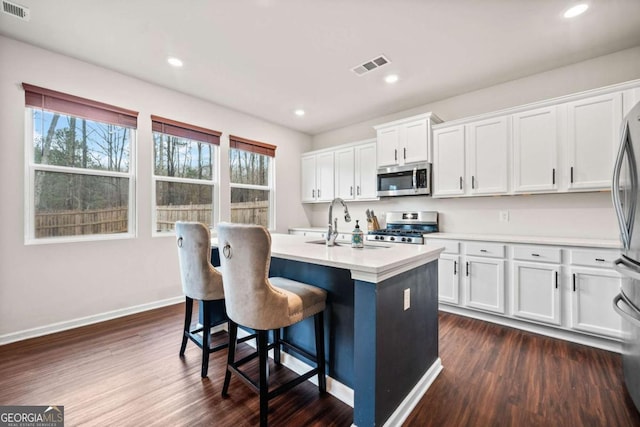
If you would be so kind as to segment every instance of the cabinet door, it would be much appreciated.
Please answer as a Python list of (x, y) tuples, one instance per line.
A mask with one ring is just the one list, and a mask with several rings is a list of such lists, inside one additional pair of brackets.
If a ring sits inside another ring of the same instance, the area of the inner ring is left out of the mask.
[(567, 130), (568, 146), (567, 167), (569, 176), (568, 183), (568, 190), (610, 188), (616, 150), (619, 143), (619, 129), (622, 118), (622, 99), (620, 93), (614, 93), (567, 103), (567, 118), (568, 126)]
[(438, 267), (439, 301), (444, 303), (455, 304), (459, 304), (459, 256), (441, 255), (438, 261)]
[(571, 327), (575, 329), (616, 338), (622, 338), (622, 319), (614, 310), (612, 304), (613, 298), (619, 293), (621, 285), (621, 278), (615, 271), (604, 269), (572, 268), (571, 298)]
[(376, 143), (370, 143), (361, 145), (355, 147), (355, 195), (356, 199), (373, 199), (377, 197), (377, 180)]
[(434, 147), (433, 178), (433, 197), (443, 197), (460, 195), (464, 195), (465, 155), (465, 126), (457, 126), (453, 127), (439, 129), (434, 131)]
[(470, 194), (500, 194), (508, 192), (508, 160), (509, 138), (507, 117), (498, 117), (469, 124), (467, 138), (469, 146), (469, 160), (467, 174), (467, 179), (471, 181)]
[(514, 316), (557, 325), (561, 324), (559, 276), (560, 269), (559, 265), (550, 265), (539, 263), (533, 263), (513, 262), (513, 312)]
[(399, 151), (398, 156), (401, 164), (417, 162), (425, 162), (429, 161), (428, 132), (427, 119), (421, 119), (412, 122), (406, 123), (403, 130), (402, 140), (404, 143)]
[(314, 202), (317, 196), (316, 194), (317, 190), (316, 183), (316, 155), (311, 155), (309, 156), (303, 156), (301, 160), (301, 198), (302, 202)]
[(316, 185), (317, 183), (316, 198), (317, 201), (331, 201), (334, 197), (334, 153), (332, 152), (317, 154), (316, 157)]
[(515, 114), (512, 116), (513, 130), (513, 146), (514, 152), (513, 161), (514, 192), (522, 192), (556, 191), (558, 187), (557, 162), (558, 133), (556, 107), (553, 106)]
[(334, 160), (335, 170), (335, 196), (342, 198), (345, 200), (353, 200), (355, 197), (355, 173), (354, 150), (353, 146), (348, 148), (342, 149), (336, 151)]
[(377, 156), (378, 166), (392, 166), (398, 164), (398, 145), (400, 137), (400, 132), (398, 127), (391, 127), (389, 128), (379, 129), (377, 132)]
[(465, 264), (466, 290), (465, 301), (466, 306), (480, 309), (497, 313), (504, 314), (504, 260), (499, 259), (485, 258), (467, 257)]

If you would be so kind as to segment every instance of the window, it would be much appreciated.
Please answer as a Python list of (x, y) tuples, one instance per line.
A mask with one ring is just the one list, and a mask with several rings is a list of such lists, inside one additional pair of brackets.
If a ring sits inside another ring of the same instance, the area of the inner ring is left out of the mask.
[(112, 237), (131, 237), (134, 233), (134, 202), (135, 176), (133, 156), (138, 113), (117, 107), (23, 83), (25, 94), (27, 137), (26, 161), (27, 165), (26, 194), (25, 208), (26, 212), (25, 230), (27, 242), (40, 242), (69, 240), (73, 241)]
[(274, 222), (274, 215), (273, 202), (274, 198), (273, 177), (274, 162), (276, 146), (230, 135), (230, 174), (231, 208), (231, 221), (237, 223), (258, 224), (269, 228)]
[(151, 115), (154, 144), (154, 187), (155, 191), (154, 204), (154, 220), (156, 232), (164, 232), (173, 230), (176, 221), (197, 221), (213, 226), (215, 172), (214, 167), (219, 142), (220, 132), (215, 131)]

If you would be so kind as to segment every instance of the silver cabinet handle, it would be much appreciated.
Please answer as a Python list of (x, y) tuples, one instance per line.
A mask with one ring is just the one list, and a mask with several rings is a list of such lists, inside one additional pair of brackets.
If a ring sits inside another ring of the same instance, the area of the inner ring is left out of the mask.
[(559, 277), (558, 271), (555, 271), (555, 288), (558, 289), (559, 285), (559, 280), (558, 275)]
[(531, 256), (536, 257), (540, 257), (540, 255), (536, 253), (532, 253)]
[(459, 189), (462, 190), (463, 186), (462, 188), (463, 184), (463, 180), (462, 176), (460, 176), (459, 181)]
[(350, 186), (350, 195), (353, 196), (353, 186)]
[(457, 261), (454, 261), (454, 269), (453, 274), (456, 275), (457, 275)]
[(556, 170), (554, 167), (552, 170), (552, 185), (555, 185), (556, 181)]
[(472, 176), (472, 189), (475, 189), (475, 176)]
[(394, 149), (394, 160), (397, 161), (397, 149)]
[(320, 195), (320, 189), (317, 189), (317, 196), (319, 199)]
[(574, 183), (574, 169), (572, 165), (570, 168), (570, 183)]
[(480, 252), (485, 253), (487, 253), (489, 251), (485, 249), (480, 249)]
[(357, 195), (361, 195), (361, 190), (359, 184), (357, 187)]
[(315, 195), (315, 189), (312, 189), (312, 198), (313, 198), (317, 197)]
[(403, 157), (406, 161), (406, 148), (407, 147), (403, 148)]

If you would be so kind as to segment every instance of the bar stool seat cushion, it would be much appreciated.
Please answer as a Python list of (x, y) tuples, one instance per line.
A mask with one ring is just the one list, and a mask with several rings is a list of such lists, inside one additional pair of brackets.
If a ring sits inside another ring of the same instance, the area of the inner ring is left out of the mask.
[(288, 323), (278, 327), (284, 327), (289, 326), (314, 315), (319, 312), (324, 310), (326, 306), (326, 291), (320, 288), (285, 278), (279, 277), (272, 277), (268, 279), (275, 291), (286, 295), (288, 303), (288, 315), (289, 313)]

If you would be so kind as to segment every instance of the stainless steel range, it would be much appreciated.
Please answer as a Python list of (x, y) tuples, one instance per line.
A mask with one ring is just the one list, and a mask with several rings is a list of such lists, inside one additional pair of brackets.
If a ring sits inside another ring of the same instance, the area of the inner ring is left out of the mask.
[(368, 231), (366, 238), (369, 241), (379, 241), (410, 244), (424, 244), (423, 234), (438, 232), (438, 212), (432, 211), (410, 211), (408, 212), (386, 212), (386, 229)]

